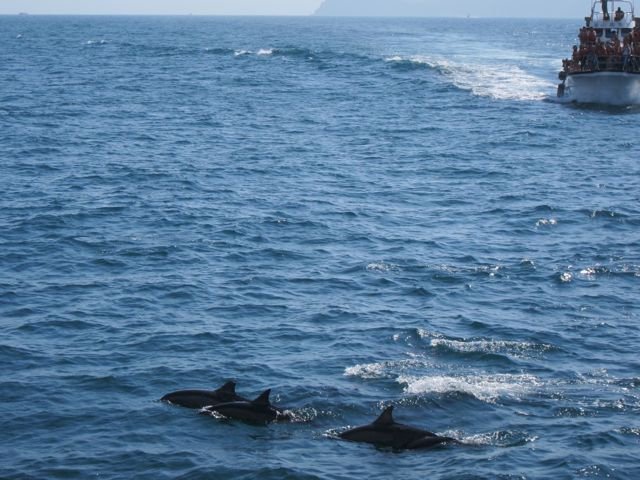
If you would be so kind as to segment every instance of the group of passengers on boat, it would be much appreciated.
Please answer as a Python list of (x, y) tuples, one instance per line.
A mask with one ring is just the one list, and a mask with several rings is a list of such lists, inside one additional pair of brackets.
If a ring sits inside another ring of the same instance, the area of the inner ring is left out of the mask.
[(563, 65), (565, 73), (605, 71), (640, 72), (640, 26), (637, 26), (621, 39), (616, 29), (605, 32), (598, 31), (592, 27), (583, 27), (579, 33), (580, 45), (574, 45), (572, 58), (563, 60)]

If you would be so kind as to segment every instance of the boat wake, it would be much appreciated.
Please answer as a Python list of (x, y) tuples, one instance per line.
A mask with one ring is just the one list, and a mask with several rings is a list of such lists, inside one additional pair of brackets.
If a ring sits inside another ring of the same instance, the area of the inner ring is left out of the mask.
[(406, 67), (416, 68), (422, 66), (434, 70), (450, 81), (457, 88), (471, 92), (474, 96), (490, 98), (498, 100), (534, 101), (546, 100), (555, 88), (554, 82), (537, 77), (512, 64), (497, 64), (493, 65), (424, 56), (412, 56), (408, 57), (394, 56), (384, 59), (388, 62)]

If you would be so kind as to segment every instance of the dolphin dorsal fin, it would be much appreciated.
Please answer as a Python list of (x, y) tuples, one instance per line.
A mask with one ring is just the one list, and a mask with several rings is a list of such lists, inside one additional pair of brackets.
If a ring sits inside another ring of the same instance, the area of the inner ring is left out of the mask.
[(219, 388), (218, 391), (231, 394), (235, 394), (236, 384), (234, 381), (229, 381)]
[(389, 425), (394, 423), (393, 414), (392, 416), (393, 410), (393, 406), (388, 406), (383, 412), (374, 423), (376, 425)]
[(269, 389), (265, 391), (259, 396), (254, 400), (252, 402), (253, 404), (260, 405), (270, 405), (270, 401), (269, 398), (271, 390), (272, 389)]

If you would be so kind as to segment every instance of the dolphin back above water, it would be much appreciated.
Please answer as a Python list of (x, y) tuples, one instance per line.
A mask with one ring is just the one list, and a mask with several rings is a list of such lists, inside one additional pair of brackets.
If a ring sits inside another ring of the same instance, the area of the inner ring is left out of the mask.
[(183, 390), (170, 393), (160, 399), (171, 404), (194, 409), (201, 409), (205, 407), (219, 404), (240, 401), (246, 401), (246, 399), (236, 394), (235, 388), (237, 384), (231, 380), (216, 390), (211, 391), (203, 390)]
[(377, 420), (368, 425), (351, 429), (339, 434), (340, 438), (350, 441), (369, 443), (381, 447), (389, 447), (395, 450), (422, 449), (433, 447), (443, 443), (458, 443), (455, 439), (439, 436), (431, 432), (414, 427), (396, 423), (393, 417), (393, 406), (390, 406), (383, 412)]
[(239, 420), (250, 423), (263, 424), (270, 423), (276, 421), (291, 421), (291, 415), (271, 404), (269, 398), (271, 390), (269, 388), (253, 401), (244, 400), (225, 403), (209, 406), (203, 409), (203, 413), (217, 413), (231, 419)]

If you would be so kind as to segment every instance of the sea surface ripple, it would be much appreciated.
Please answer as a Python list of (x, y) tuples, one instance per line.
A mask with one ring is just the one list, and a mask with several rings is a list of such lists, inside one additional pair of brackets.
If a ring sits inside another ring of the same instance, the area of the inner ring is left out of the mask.
[[(573, 43), (580, 21), (154, 17), (74, 17), (0, 16), (0, 354), (0, 478), (277, 479), (425, 478), (456, 479), (639, 478), (640, 429), (640, 217), (639, 110), (564, 105), (553, 101), (557, 69)], [(294, 410), (297, 422), (265, 428), (220, 421), (157, 401), (164, 393), (186, 387), (215, 388), (230, 378), (237, 380), (239, 393), (252, 397), (271, 387), (277, 403)], [(389, 404), (396, 405), (397, 420), (458, 438), (463, 444), (424, 452), (398, 453), (337, 441), (335, 432), (371, 421)]]

